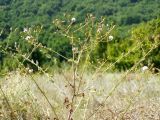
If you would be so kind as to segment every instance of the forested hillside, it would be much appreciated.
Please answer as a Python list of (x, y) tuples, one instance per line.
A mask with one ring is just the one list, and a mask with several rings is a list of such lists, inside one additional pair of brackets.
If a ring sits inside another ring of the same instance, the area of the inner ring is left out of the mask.
[(72, 15), (78, 19), (80, 21), (85, 18), (85, 17), (87, 13), (91, 13), (97, 17), (105, 16), (109, 19), (116, 22), (117, 24), (122, 25), (130, 25), (132, 24), (150, 20), (160, 15), (160, 1), (158, 0), (98, 0), (100, 1), (92, 0), (86, 0), (82, 2), (83, 1), (75, 0), (37, 0), (39, 1), (33, 0), (0, 0), (1, 10), (0, 8), (1, 20), (1, 24), (0, 26), (3, 27), (7, 25), (14, 27), (30, 25), (39, 23), (42, 24), (50, 24), (50, 23), (53, 19), (57, 17), (62, 17), (63, 13), (68, 13)]
[[(0, 0), (0, 35), (1, 47), (7, 44), (7, 45), (14, 46), (15, 42), (21, 45), (22, 50), (26, 51), (26, 48), (20, 33), (26, 28), (37, 26), (43, 26), (43, 28), (37, 36), (38, 41), (42, 42), (42, 44), (46, 45), (61, 54), (65, 56), (70, 57), (70, 46), (68, 42), (64, 37), (54, 34), (58, 28), (51, 23), (58, 18), (65, 21), (70, 21), (72, 17), (76, 18), (75, 26), (82, 22), (83, 24), (88, 13), (89, 14), (93, 14), (97, 20), (97, 21), (101, 19), (102, 15), (105, 19), (105, 23), (110, 26), (116, 25), (114, 32), (112, 33), (114, 36), (114, 43), (111, 43), (111, 49), (109, 53), (107, 53), (111, 55), (110, 61), (115, 61), (115, 58), (118, 57), (121, 52), (126, 51), (123, 47), (119, 48), (116, 57), (113, 52), (117, 47), (118, 44), (122, 44), (121, 46), (129, 47), (128, 43), (132, 37), (136, 34), (131, 35), (128, 30), (132, 31), (131, 28), (139, 25), (140, 24), (139, 28), (143, 27), (148, 26), (148, 29), (143, 37), (148, 40), (149, 37), (153, 35), (148, 32), (153, 31), (150, 33), (155, 33), (155, 36), (159, 34), (157, 31), (157, 26), (152, 26), (156, 30), (151, 29), (152, 25), (156, 24), (159, 29), (159, 22), (158, 18), (160, 17), (160, 0), (97, 0), (86, 0), (82, 1), (78, 0)], [(117, 64), (117, 66), (122, 66), (123, 69), (130, 67), (136, 61), (132, 59), (135, 57), (130, 58), (125, 62)], [(1, 63), (4, 63), (0, 65), (5, 67), (8, 63), (1, 62), (5, 59), (7, 59), (5, 62), (9, 61), (9, 58), (8, 58), (2, 54), (0, 55)], [(42, 64), (45, 64), (46, 60), (41, 56), (43, 58), (39, 58)], [(62, 62), (64, 60), (60, 57), (57, 58)], [(153, 60), (155, 60), (158, 66), (157, 58)], [(41, 55), (41, 52), (38, 52), (38, 55)], [(145, 35), (149, 36), (148, 37), (147, 39)], [(149, 23), (145, 22), (152, 21)], [(136, 31), (138, 28), (135, 28)]]

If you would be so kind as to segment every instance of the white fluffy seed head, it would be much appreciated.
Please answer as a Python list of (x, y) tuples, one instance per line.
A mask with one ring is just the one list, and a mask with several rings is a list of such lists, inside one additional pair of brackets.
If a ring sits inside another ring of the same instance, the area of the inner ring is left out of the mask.
[(149, 69), (148, 66), (143, 66), (141, 69), (142, 72), (144, 72), (148, 70)]
[(111, 35), (108, 37), (109, 41), (112, 41), (113, 40), (113, 36)]
[(17, 42), (15, 42), (14, 45), (15, 48), (17, 48)]
[(73, 17), (71, 20), (72, 23), (75, 23), (76, 22), (76, 18)]
[(28, 30), (29, 29), (25, 28), (24, 27), (23, 32), (28, 32)]
[(72, 49), (73, 53), (78, 53), (78, 48), (77, 47), (73, 47)]
[(29, 73), (33, 73), (33, 69), (29, 69), (28, 71)]
[(30, 36), (27, 36), (26, 35), (25, 40), (29, 40), (33, 37)]

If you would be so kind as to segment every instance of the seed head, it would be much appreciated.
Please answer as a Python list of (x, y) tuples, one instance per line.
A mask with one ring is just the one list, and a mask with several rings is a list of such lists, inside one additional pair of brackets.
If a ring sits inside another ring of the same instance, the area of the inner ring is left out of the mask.
[(142, 72), (144, 72), (148, 70), (149, 69), (148, 66), (143, 66), (141, 69)]
[(29, 73), (33, 73), (33, 69), (29, 69), (28, 71)]
[(78, 53), (78, 48), (77, 47), (73, 47), (72, 49), (73, 53)]
[(111, 41), (113, 40), (113, 36), (111, 35), (108, 37), (110, 42)]
[(28, 30), (29, 29), (25, 28), (24, 27), (23, 32), (28, 32)]
[(33, 37), (30, 36), (26, 36), (25, 39), (26, 40), (28, 41), (29, 40)]
[(76, 18), (73, 17), (71, 20), (72, 23), (75, 23), (76, 22)]

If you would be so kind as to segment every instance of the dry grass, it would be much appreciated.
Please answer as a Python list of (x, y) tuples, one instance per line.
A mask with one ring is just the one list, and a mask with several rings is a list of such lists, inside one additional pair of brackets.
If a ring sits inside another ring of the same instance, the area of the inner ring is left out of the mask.
[[(75, 120), (84, 120), (88, 119), (95, 120), (93, 119), (102, 120), (117, 120), (121, 119), (128, 120), (139, 120), (143, 119), (148, 120), (160, 120), (160, 76), (152, 74), (148, 72), (147, 75), (143, 73), (136, 73), (130, 74), (125, 77), (123, 82), (117, 88), (112, 95), (109, 95), (112, 89), (123, 75), (123, 73), (114, 73), (116, 74), (108, 73), (98, 76), (94, 79), (90, 79), (92, 74), (85, 74), (83, 88), (80, 89), (80, 93), (84, 93), (76, 97), (75, 109), (71, 117)], [(6, 98), (5, 98), (1, 91), (0, 98), (0, 119), (4, 120), (9, 119), (13, 119), (17, 120), (20, 119), (24, 120), (35, 119), (40, 119), (44, 120), (49, 119), (53, 120), (55, 117), (51, 108), (48, 104), (45, 98), (38, 89), (34, 83), (30, 75), (23, 75), (18, 72), (12, 72), (3, 79), (1, 81), (1, 87), (4, 93)], [(45, 75), (33, 75), (33, 77), (36, 81), (40, 88), (44, 91), (46, 96), (54, 107), (60, 119), (67, 119), (68, 111), (70, 102), (72, 98), (72, 91), (68, 85), (67, 81), (73, 76), (68, 72), (64, 72), (62, 73), (57, 73), (53, 75), (54, 83), (51, 82), (50, 78)], [(100, 108), (96, 113), (95, 111), (99, 106)], [(89, 118), (93, 111), (94, 115)], [(59, 88), (62, 91), (58, 91)]]

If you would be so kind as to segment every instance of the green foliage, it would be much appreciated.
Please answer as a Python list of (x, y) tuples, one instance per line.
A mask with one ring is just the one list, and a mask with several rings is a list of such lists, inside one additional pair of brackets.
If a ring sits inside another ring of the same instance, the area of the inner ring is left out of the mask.
[[(146, 53), (150, 51), (150, 50), (153, 45), (154, 44), (158, 45), (156, 49), (155, 49), (151, 52), (149, 54), (145, 59), (143, 62), (143, 65), (152, 66), (157, 67), (155, 68), (160, 68), (160, 61), (159, 63), (160, 55), (160, 47), (159, 43), (160, 39), (160, 19), (156, 19), (147, 23), (143, 23), (136, 27), (132, 28), (131, 32), (131, 36), (130, 36), (127, 38), (118, 42), (119, 45), (116, 45), (116, 44), (112, 46), (111, 45), (111, 50), (110, 52), (112, 55), (113, 62), (116, 57), (113, 53), (117, 50), (120, 54), (117, 53), (117, 55), (120, 55), (123, 53), (127, 52), (128, 50), (133, 48), (139, 45), (140, 43), (140, 49), (137, 48), (136, 50), (127, 57), (125, 57), (115, 65), (117, 65), (117, 68), (121, 68), (122, 67), (123, 69), (127, 69), (133, 66), (139, 59), (144, 57)], [(114, 46), (116, 47), (114, 48), (113, 46)]]
[[(88, 13), (92, 13), (95, 17), (97, 22), (100, 20), (101, 16), (105, 16), (106, 18), (104, 27), (107, 23), (110, 28), (113, 24), (120, 25), (110, 33), (114, 36), (114, 40), (108, 43), (104, 42), (99, 42), (93, 51), (93, 55), (91, 61), (95, 61), (96, 58), (102, 60), (107, 59), (108, 63), (115, 62), (122, 54), (127, 52), (139, 42), (140, 42), (140, 39), (144, 39), (144, 44), (142, 47), (141, 51), (137, 51), (136, 50), (137, 54), (134, 53), (130, 56), (116, 63), (115, 68), (121, 70), (127, 69), (134, 65), (139, 58), (143, 56), (143, 54), (149, 50), (152, 43), (150, 39), (158, 39), (159, 31), (159, 23), (158, 19), (148, 23), (143, 23), (151, 20), (160, 16), (160, 0), (154, 0), (151, 1), (147, 0), (99, 0), (98, 2), (94, 0), (87, 0), (82, 2), (78, 0), (46, 0), (48, 1), (42, 0), (37, 1), (33, 0), (28, 1), (26, 0), (20, 1), (22, 0), (0, 0), (0, 40), (0, 44), (3, 49), (8, 47), (12, 48), (12, 54), (16, 51), (15, 44), (18, 44), (22, 53), (30, 54), (29, 53), (34, 46), (29, 44), (25, 41), (25, 37), (28, 35), (23, 33), (24, 28), (33, 28), (33, 29), (30, 35), (39, 42), (43, 45), (48, 47), (62, 55), (60, 56), (53, 53), (47, 52), (42, 49), (38, 49), (32, 53), (30, 57), (34, 62), (38, 59), (40, 66), (47, 66), (54, 65), (58, 60), (61, 64), (65, 59), (62, 56), (65, 56), (68, 58), (72, 57), (71, 43), (68, 38), (62, 35), (61, 32), (63, 32), (63, 28), (70, 24), (72, 16), (76, 18), (76, 22), (74, 25), (75, 29), (79, 27), (79, 22), (83, 24)], [(158, 59), (159, 49), (155, 49), (152, 53), (147, 59), (144, 63), (145, 64), (153, 63), (157, 67), (159, 67), (159, 63)], [(75, 34), (76, 38), (82, 41), (88, 38), (88, 29)], [(5, 68), (6, 65), (8, 65), (6, 61), (10, 61), (8, 56), (7, 56), (2, 53), (0, 53), (1, 68)], [(59, 26), (52, 25), (52, 21), (57, 19), (55, 18), (59, 18), (64, 22)], [(38, 33), (34, 30), (36, 26), (41, 26), (42, 28)], [(92, 31), (92, 34), (96, 34), (96, 30), (97, 24), (96, 24)], [(135, 28), (130, 32), (131, 27), (134, 27), (137, 26), (137, 28)], [(14, 65), (9, 64), (14, 67), (17, 65), (14, 60)], [(29, 63), (25, 61), (24, 64), (26, 65)], [(137, 24), (142, 23), (141, 26)], [(92, 35), (94, 36), (93, 40), (96, 36)]]
[[(157, 43), (157, 45), (160, 41), (160, 19), (156, 19), (151, 21), (146, 24), (142, 24), (136, 28), (134, 30), (133, 28), (132, 35), (132, 39), (134, 39), (136, 41), (140, 41), (144, 40), (144, 42), (142, 46), (141, 47), (141, 52), (142, 50), (141, 56), (143, 56), (143, 54), (147, 51), (149, 51), (149, 48), (155, 43)], [(146, 59), (144, 62), (144, 64), (152, 64), (157, 67), (160, 68), (160, 45), (155, 49), (154, 49)]]

